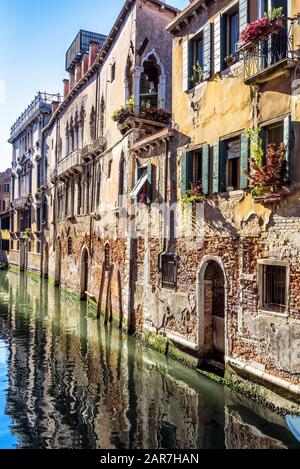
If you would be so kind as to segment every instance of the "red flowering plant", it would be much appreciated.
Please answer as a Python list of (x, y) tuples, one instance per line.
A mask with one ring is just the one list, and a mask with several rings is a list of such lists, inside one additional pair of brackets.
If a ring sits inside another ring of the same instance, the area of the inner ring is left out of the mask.
[(286, 148), (284, 142), (279, 145), (272, 144), (268, 145), (265, 161), (265, 163), (259, 164), (254, 157), (250, 157), (250, 172), (245, 172), (245, 173), (249, 180), (250, 186), (252, 189), (252, 195), (254, 198), (262, 196), (266, 194), (277, 193), (283, 188), (284, 182), (284, 175), (286, 166), (285, 159)]
[(256, 20), (247, 25), (247, 27), (242, 31), (241, 36), (241, 40), (239, 44), (239, 49), (243, 49), (250, 48), (253, 44), (274, 32), (274, 31), (278, 30), (279, 19), (283, 19), (282, 14), (283, 10), (281, 6), (280, 8), (275, 8), (270, 12), (265, 14), (263, 17)]

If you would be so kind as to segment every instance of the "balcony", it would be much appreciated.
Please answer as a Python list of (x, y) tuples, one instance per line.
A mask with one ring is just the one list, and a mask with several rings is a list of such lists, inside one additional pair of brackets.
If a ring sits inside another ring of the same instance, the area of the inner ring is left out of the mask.
[(24, 211), (28, 210), (31, 205), (31, 198), (26, 196), (15, 199), (13, 206), (14, 204), (14, 209), (18, 211)]
[(295, 53), (293, 50), (293, 37), (289, 32), (287, 25), (273, 32), (267, 36), (255, 42), (249, 47), (244, 50), (240, 50), (244, 57), (244, 83), (247, 85), (251, 85), (265, 82), (282, 74), (287, 70), (293, 68), (295, 65)]
[(120, 109), (114, 112), (112, 118), (116, 123), (117, 121), (118, 128), (123, 135), (130, 130), (134, 128), (141, 129), (158, 130), (164, 128), (170, 124), (171, 120), (171, 114), (162, 109), (158, 109), (155, 107), (148, 107), (140, 106), (140, 108), (135, 108), (128, 106)]
[(84, 161), (86, 161), (86, 162), (91, 160), (93, 156), (101, 154), (105, 150), (106, 146), (106, 141), (105, 137), (101, 136), (102, 137), (97, 138), (94, 142), (84, 147), (81, 152), (81, 155)]
[(82, 165), (81, 150), (77, 149), (76, 149), (66, 157), (58, 163), (56, 171), (57, 171), (57, 177), (60, 179), (65, 179), (69, 177), (73, 174), (77, 172), (82, 172)]

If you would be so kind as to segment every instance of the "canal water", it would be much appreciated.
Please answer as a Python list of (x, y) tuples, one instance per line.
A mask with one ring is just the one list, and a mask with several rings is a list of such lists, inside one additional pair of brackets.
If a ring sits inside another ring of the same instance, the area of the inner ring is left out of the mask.
[(300, 444), (284, 418), (277, 415), (232, 392), (195, 371), (190, 370), (150, 350), (141, 347), (136, 341), (110, 326), (106, 328), (95, 319), (95, 312), (66, 293), (52, 287), (48, 283), (23, 274), (0, 271), (0, 448), (78, 448), (119, 449), (134, 448), (157, 449), (232, 448), (299, 448)]

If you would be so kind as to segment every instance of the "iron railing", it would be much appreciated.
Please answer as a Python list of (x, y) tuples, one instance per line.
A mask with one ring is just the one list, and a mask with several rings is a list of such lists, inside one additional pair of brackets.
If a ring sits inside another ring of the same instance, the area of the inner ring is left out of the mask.
[(295, 58), (295, 54), (293, 50), (293, 37), (287, 27), (284, 27), (271, 33), (268, 37), (258, 41), (255, 43), (248, 49), (240, 51), (244, 54), (244, 82), (252, 81), (257, 77), (258, 79), (260, 75), (267, 72), (272, 69), (278, 67), (282, 64), (287, 64), (289, 60), (293, 61)]
[(64, 174), (71, 170), (77, 168), (75, 167), (80, 168), (82, 165), (81, 150), (77, 149), (76, 149), (66, 157), (58, 163), (57, 168), (57, 176), (59, 177)]

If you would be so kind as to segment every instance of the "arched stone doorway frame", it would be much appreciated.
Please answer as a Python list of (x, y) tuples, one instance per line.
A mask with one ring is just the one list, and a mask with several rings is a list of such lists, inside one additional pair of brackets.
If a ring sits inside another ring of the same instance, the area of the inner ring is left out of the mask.
[(87, 299), (86, 295), (86, 291), (88, 290), (89, 279), (90, 269), (90, 255), (88, 247), (84, 246), (81, 251), (81, 255), (80, 274), (80, 297), (83, 301)]
[(225, 297), (224, 314), (224, 320), (225, 350), (225, 359), (228, 355), (228, 319), (227, 314), (228, 298), (229, 284), (223, 262), (220, 257), (208, 255), (203, 257), (202, 261), (197, 273), (197, 298), (198, 334), (199, 354), (201, 359), (204, 354), (205, 348), (205, 280), (205, 276), (207, 268), (211, 262), (216, 262), (221, 269), (224, 277), (224, 293)]
[(61, 284), (61, 267), (62, 261), (61, 263), (62, 258), (62, 254), (61, 249), (62, 251), (61, 242), (61, 238), (62, 237), (58, 236), (55, 243), (55, 275), (54, 279), (55, 283), (55, 286), (59, 287)]

